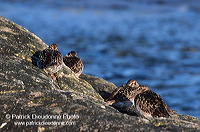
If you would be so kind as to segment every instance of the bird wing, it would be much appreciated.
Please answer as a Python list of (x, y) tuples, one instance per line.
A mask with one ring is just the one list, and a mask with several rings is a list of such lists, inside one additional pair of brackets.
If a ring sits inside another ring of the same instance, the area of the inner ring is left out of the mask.
[(141, 114), (145, 116), (160, 117), (169, 117), (169, 113), (167, 111), (163, 102), (164, 102), (160, 97), (159, 95), (158, 95), (154, 92), (150, 90), (146, 91), (137, 95), (135, 99), (135, 103), (137, 108), (139, 109), (140, 113), (143, 113)]
[(77, 57), (64, 57), (63, 62), (64, 60), (65, 65), (69, 67), (70, 69), (76, 73), (80, 71), (81, 70), (82, 70), (83, 65), (81, 59)]
[(114, 90), (109, 98), (104, 101), (109, 101), (114, 99), (115, 95), (117, 95), (120, 90), (123, 89), (123, 86), (121, 86), (119, 87)]

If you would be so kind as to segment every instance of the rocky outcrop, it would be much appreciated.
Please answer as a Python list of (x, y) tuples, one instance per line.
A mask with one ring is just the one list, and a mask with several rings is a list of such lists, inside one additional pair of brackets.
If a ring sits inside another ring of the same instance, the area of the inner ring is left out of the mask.
[(36, 51), (45, 49), (48, 46), (39, 39), (39, 38), (22, 27), (4, 18), (0, 17), (0, 83), (0, 131), (49, 131), (47, 130), (55, 131), (200, 131), (200, 120), (194, 117), (187, 115), (174, 114), (171, 118), (166, 119), (164, 118), (152, 120), (151, 121), (135, 116), (122, 113), (111, 107), (106, 105), (103, 98), (117, 86), (103, 79), (88, 75), (82, 74), (79, 79), (72, 73), (70, 69), (66, 66), (62, 68), (62, 78), (54, 80), (42, 70), (32, 64), (31, 57)]

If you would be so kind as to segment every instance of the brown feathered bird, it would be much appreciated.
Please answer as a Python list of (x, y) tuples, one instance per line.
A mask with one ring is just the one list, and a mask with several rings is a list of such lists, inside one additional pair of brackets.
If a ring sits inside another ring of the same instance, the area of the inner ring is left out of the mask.
[(75, 74), (78, 78), (81, 73), (82, 73), (84, 66), (81, 59), (78, 57), (75, 51), (71, 51), (66, 55), (64, 56), (63, 60), (64, 64), (70, 68)]
[(57, 45), (53, 43), (54, 44), (52, 44), (48, 47), (42, 51), (37, 51), (32, 57), (33, 63), (35, 63), (35, 65), (42, 69), (47, 73), (55, 80), (57, 75), (54, 74), (56, 73), (62, 68), (63, 64), (62, 54), (58, 51), (58, 49)]
[(108, 101), (112, 100), (119, 101), (123, 101), (129, 99), (127, 100), (131, 100), (131, 97), (132, 99), (134, 93), (132, 92), (135, 88), (139, 87), (139, 85), (137, 81), (135, 80), (129, 80), (127, 83), (119, 87), (114, 90), (109, 98), (104, 101)]
[(144, 85), (142, 85), (135, 89), (135, 93), (136, 93), (134, 96), (133, 102), (137, 111), (140, 115), (145, 117), (147, 118), (164, 117), (168, 117), (170, 116), (168, 110), (165, 108), (167, 107), (166, 105), (159, 95), (152, 91), (146, 86)]
[(114, 90), (111, 96), (107, 99), (106, 98), (106, 102), (113, 102), (111, 103), (117, 102), (121, 102), (115, 104), (119, 104), (119, 107), (130, 107), (130, 103), (127, 103), (127, 100), (131, 101), (135, 108), (135, 111), (137, 114), (146, 118), (164, 117), (168, 117), (170, 116), (169, 113), (173, 113), (177, 112), (168, 108), (168, 107), (158, 94), (157, 94), (149, 89), (147, 86), (143, 85), (139, 85), (136, 80), (129, 80), (126, 84), (121, 86)]

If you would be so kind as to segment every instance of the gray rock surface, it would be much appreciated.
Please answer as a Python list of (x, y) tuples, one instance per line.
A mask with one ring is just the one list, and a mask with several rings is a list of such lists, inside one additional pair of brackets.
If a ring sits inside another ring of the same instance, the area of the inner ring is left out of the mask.
[(170, 118), (166, 119), (162, 118), (149, 121), (136, 116), (132, 116), (127, 114), (121, 113), (112, 107), (108, 106), (104, 103), (105, 93), (110, 93), (117, 86), (103, 79), (96, 77), (82, 74), (78, 79), (67, 66), (63, 67), (61, 72), (63, 76), (57, 80), (54, 80), (42, 70), (32, 64), (31, 57), (37, 50), (42, 50), (48, 46), (39, 39), (39, 38), (22, 27), (4, 18), (0, 17), (0, 98), (0, 131), (78, 131), (200, 131), (200, 120), (194, 117), (187, 115), (175, 114)]

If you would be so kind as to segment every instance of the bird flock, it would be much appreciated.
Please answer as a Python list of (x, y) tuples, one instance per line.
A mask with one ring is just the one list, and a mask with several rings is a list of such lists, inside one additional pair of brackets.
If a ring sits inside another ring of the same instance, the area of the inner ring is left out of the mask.
[(70, 68), (78, 78), (81, 73), (82, 73), (84, 67), (82, 61), (77, 55), (75, 51), (71, 51), (66, 55), (63, 58), (62, 55), (58, 50), (58, 48), (56, 44), (54, 43), (42, 51), (37, 51), (32, 57), (32, 63), (41, 69), (42, 69), (51, 76), (53, 80), (56, 80), (59, 76), (60, 78), (59, 74), (57, 74), (59, 70), (61, 70), (64, 64)]
[[(122, 109), (126, 109), (126, 110), (131, 107), (134, 106), (134, 111), (138, 116), (143, 117), (149, 119), (154, 118), (158, 118), (162, 117), (166, 118), (170, 117), (170, 114), (176, 113), (176, 111), (169, 108), (159, 95), (154, 92), (144, 85), (139, 85), (139, 84), (136, 80), (130, 79), (127, 83), (121, 86), (116, 88), (112, 93), (105, 101), (107, 105), (113, 105), (117, 107)], [(81, 59), (78, 57), (75, 51), (71, 51), (63, 57), (62, 58), (62, 54), (58, 51), (58, 46), (54, 43), (42, 51), (37, 51), (32, 57), (32, 63), (41, 69), (42, 69), (51, 76), (51, 78), (55, 80), (59, 77), (61, 77), (56, 73), (60, 70), (61, 70), (63, 65), (65, 65), (71, 69), (77, 77), (79, 77), (83, 70), (84, 66)]]

